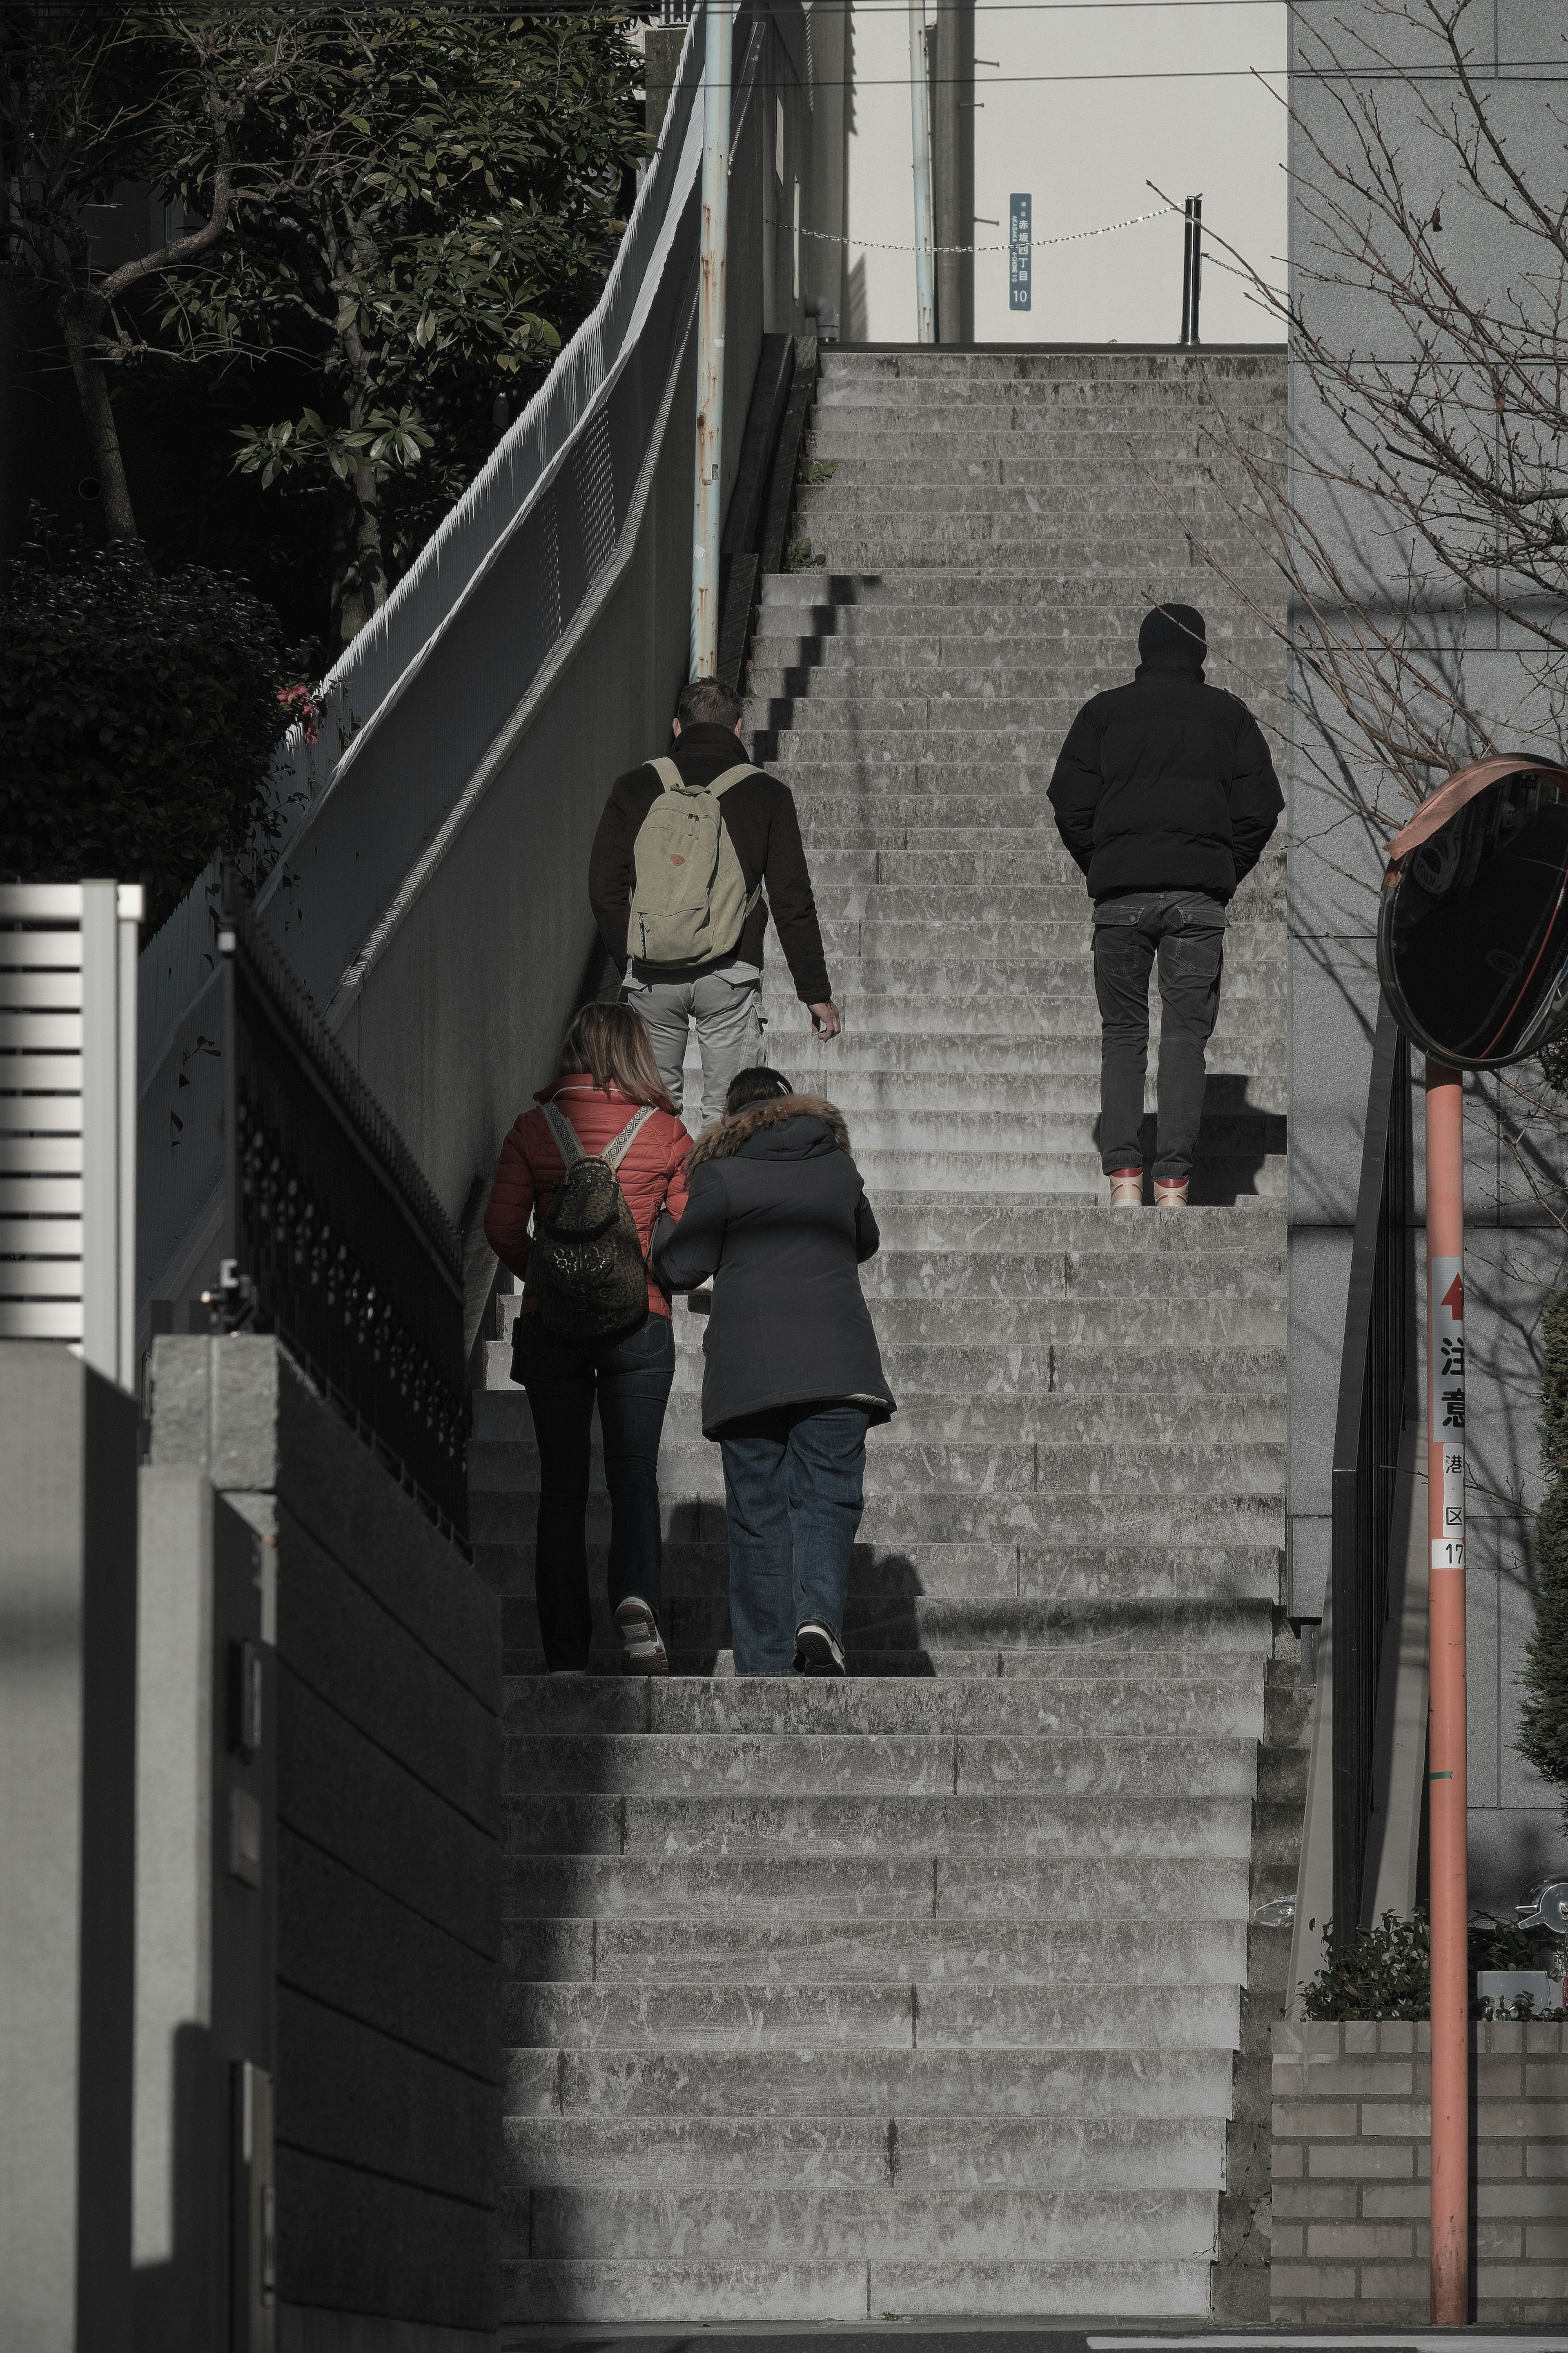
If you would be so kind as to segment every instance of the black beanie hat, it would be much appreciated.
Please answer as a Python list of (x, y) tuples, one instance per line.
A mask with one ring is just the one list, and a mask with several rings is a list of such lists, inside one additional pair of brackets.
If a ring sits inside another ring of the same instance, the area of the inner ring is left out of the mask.
[(1173, 603), (1154, 608), (1145, 617), (1139, 632), (1140, 661), (1160, 667), (1201, 667), (1206, 656), (1206, 631), (1203, 615), (1188, 605)]

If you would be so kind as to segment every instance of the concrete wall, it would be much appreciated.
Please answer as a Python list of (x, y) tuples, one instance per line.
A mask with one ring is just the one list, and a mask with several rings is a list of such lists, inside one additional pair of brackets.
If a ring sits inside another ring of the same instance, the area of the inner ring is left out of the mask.
[[(1282, 99), (1288, 10), (1281, 0), (1213, 6), (1195, 0), (1135, 11), (994, 5), (977, 0), (974, 28), (976, 132), (973, 239), (978, 246), (1006, 247), (1011, 194), (1032, 195), (1034, 237), (1068, 237), (1156, 209), (1163, 193), (1177, 202), (1202, 192), (1206, 220), (1268, 276), (1286, 242), (1285, 119)], [(845, 340), (911, 341), (915, 332), (914, 255), (913, 233), (908, 23), (905, 10), (866, 0), (848, 8), (853, 81)], [(1032, 309), (1010, 311), (1006, 251), (976, 252), (973, 336), (980, 342), (1174, 342), (1179, 334), (1183, 229), (1169, 218), (1034, 252)], [(1241, 280), (1214, 266), (1203, 282), (1203, 336), (1213, 343), (1280, 340), (1277, 327), (1247, 301)]]
[[(1406, 2327), (1425, 2325), (1429, 2314), (1430, 2027), (1424, 2023), (1303, 2024), (1274, 2027), (1272, 2315), (1275, 2323), (1311, 2327)], [(1560, 2024), (1499, 2024), (1472, 2027), (1472, 2317), (1481, 2325), (1560, 2327), (1568, 2291), (1568, 2030)]]
[(0, 2342), (33, 2353), (122, 2353), (130, 2337), (135, 1807), (136, 1542), (136, 1420), (134, 1402), (58, 1344), (10, 1341), (0, 1345)]
[(193, 1464), (146, 1466), (140, 1474), (136, 1796), (136, 2047), (133, 2236), (134, 2343), (140, 2353), (229, 2343), (231, 2275), (248, 2276), (259, 2186), (270, 2179), (271, 2150), (263, 2135), (247, 2171), (237, 2142), (237, 2071), (247, 2064), (270, 2080), (274, 2068), (276, 1891), (275, 1682), (271, 1647), (262, 1642), (262, 1541)]
[(464, 1556), (443, 1539), (270, 1338), (158, 1339), (153, 1355), (153, 1462), (197, 1465), (260, 1537), (265, 1557), (265, 1632), (276, 1643), (279, 1704), (276, 2136), (281, 2353), (474, 2353), (494, 2323), (498, 2125), (496, 1998), (499, 1945), (500, 1648), (496, 1602)]
[[(1294, 735), (1287, 768), (1290, 937), (1289, 1461), (1288, 1500), (1290, 1608), (1301, 1619), (1320, 1616), (1329, 1558), (1331, 1450), (1343, 1320), (1375, 1004), (1375, 915), (1383, 840), (1411, 809), (1393, 773), (1335, 759), (1310, 679), (1296, 671)], [(1532, 1617), (1531, 1518), (1542, 1495), (1534, 1424), (1539, 1409), (1538, 1316), (1543, 1293), (1562, 1274), (1563, 1234), (1515, 1164), (1506, 1134), (1521, 1123), (1506, 1082), (1467, 1082), (1467, 1296), (1468, 1336), (1469, 1785), (1472, 1899), (1508, 1915), (1532, 1878), (1568, 1863), (1556, 1798), (1513, 1751), (1518, 1673)], [(1409, 582), (1384, 522), (1342, 486), (1312, 481), (1302, 453), (1334, 462), (1344, 443), (1300, 364), (1291, 364), (1292, 493), (1374, 611), (1397, 613)], [(1507, 740), (1528, 744), (1537, 722), (1552, 724), (1497, 617), (1446, 605), (1440, 584), (1426, 583), (1417, 627), (1448, 649), (1448, 670), (1462, 702), (1489, 717)], [(1474, 13), (1476, 70), (1502, 94), (1515, 160), (1553, 188), (1561, 172), (1545, 90), (1524, 67), (1551, 54), (1541, 12), (1508, 7)], [(1417, 124), (1414, 94), (1387, 76), (1378, 83), (1378, 110), (1414, 185), (1444, 197), (1445, 262), (1462, 281), (1495, 287), (1504, 268), (1493, 238), (1441, 184), (1455, 164)], [(1404, 331), (1387, 308), (1313, 290), (1316, 322), (1337, 343), (1402, 364)], [(1293, 165), (1305, 176), (1314, 168), (1306, 132), (1334, 140), (1333, 92), (1300, 72), (1293, 80)], [(1308, 0), (1301, 19), (1387, 34), (1364, 0)], [(1298, 194), (1292, 233), (1299, 268), (1310, 263), (1315, 233)], [(1419, 1056), (1415, 1058), (1418, 1214), (1424, 1214)], [(1337, 789), (1315, 772), (1313, 754), (1342, 769)]]

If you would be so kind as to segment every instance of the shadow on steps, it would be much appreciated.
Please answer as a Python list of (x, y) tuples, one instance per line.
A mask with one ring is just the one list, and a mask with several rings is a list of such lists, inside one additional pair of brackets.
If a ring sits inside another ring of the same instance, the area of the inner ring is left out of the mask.
[[(1213, 1072), (1208, 1077), (1189, 1198), (1193, 1207), (1228, 1207), (1260, 1193), (1259, 1178), (1268, 1163), (1281, 1164), (1287, 1149), (1287, 1118), (1247, 1101), (1251, 1080), (1242, 1073)], [(1139, 1134), (1144, 1166), (1144, 1201), (1152, 1206), (1153, 1196), (1152, 1168), (1156, 1155), (1156, 1115), (1146, 1112)], [(1097, 1119), (1093, 1129), (1098, 1150), (1100, 1123)]]

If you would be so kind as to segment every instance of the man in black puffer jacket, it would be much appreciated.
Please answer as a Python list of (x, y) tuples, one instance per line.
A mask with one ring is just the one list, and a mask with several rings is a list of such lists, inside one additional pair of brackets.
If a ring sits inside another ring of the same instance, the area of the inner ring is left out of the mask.
[(1131, 684), (1095, 696), (1078, 714), (1062, 748), (1048, 792), (1061, 839), (1085, 873), (1094, 909), (1094, 972), (1102, 1030), (1100, 1147), (1113, 1208), (1133, 1208), (1142, 1202), (1142, 1173), (1140, 1137), (1148, 1045), (1148, 986), (1157, 955), (1163, 1007), (1155, 1192), (1160, 1207), (1185, 1208), (1205, 1083), (1205, 1051), (1217, 1012), (1226, 904), (1273, 833), (1283, 799), (1261, 730), (1242, 702), (1204, 681), (1206, 638), (1203, 617), (1192, 607), (1171, 603), (1150, 612), (1139, 631), (1140, 665)]

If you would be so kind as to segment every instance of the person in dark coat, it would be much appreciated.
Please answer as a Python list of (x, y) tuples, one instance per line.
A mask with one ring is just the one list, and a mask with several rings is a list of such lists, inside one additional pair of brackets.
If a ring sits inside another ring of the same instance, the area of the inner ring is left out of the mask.
[(1151, 967), (1157, 958), (1163, 1009), (1154, 1195), (1159, 1207), (1185, 1208), (1205, 1087), (1205, 1050), (1217, 1012), (1227, 902), (1260, 857), (1284, 803), (1263, 733), (1243, 702), (1205, 682), (1206, 633), (1203, 617), (1192, 607), (1170, 603), (1150, 612), (1139, 630), (1140, 663), (1131, 683), (1094, 696), (1073, 720), (1047, 792), (1062, 840), (1084, 873), (1094, 906), (1093, 962), (1102, 1032), (1100, 1148), (1113, 1208), (1135, 1208), (1142, 1198), (1141, 1129), (1148, 1046), (1148, 993)]
[(783, 1075), (762, 1065), (742, 1071), (728, 1091), (725, 1117), (699, 1138), (688, 1159), (689, 1198), (677, 1225), (663, 1218), (655, 1235), (654, 1271), (669, 1290), (689, 1290), (713, 1277), (701, 1406), (703, 1432), (721, 1444), (729, 1519), (732, 1641), (738, 1674), (844, 1673), (843, 1619), (852, 1551), (862, 1511), (866, 1431), (896, 1411), (857, 1270), (879, 1249), (879, 1233), (839, 1113), (821, 1098), (795, 1092)]

